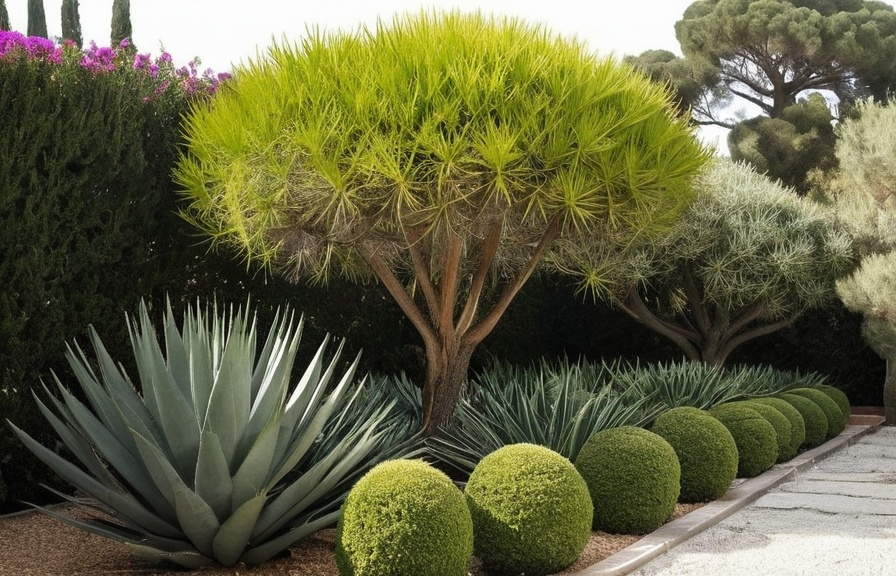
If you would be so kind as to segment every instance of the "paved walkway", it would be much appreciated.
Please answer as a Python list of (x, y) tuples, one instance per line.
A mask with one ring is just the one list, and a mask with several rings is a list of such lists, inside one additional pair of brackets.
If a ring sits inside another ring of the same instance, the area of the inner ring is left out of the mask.
[(862, 426), (850, 426), (837, 439), (735, 487), (723, 498), (663, 527), (617, 555), (578, 573), (582, 576), (611, 576), (625, 574), (640, 576), (721, 575), (730, 576), (782, 575), (841, 576), (896, 575), (896, 427), (868, 429)]

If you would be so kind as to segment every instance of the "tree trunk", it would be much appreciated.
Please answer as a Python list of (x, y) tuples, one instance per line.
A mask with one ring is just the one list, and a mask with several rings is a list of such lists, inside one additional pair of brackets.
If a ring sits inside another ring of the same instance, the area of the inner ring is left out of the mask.
[(888, 358), (886, 361), (886, 377), (884, 385), (884, 393), (885, 425), (891, 426), (896, 425), (896, 358)]
[(450, 419), (467, 382), (470, 362), (475, 346), (456, 346), (443, 344), (436, 350), (427, 350), (427, 358), (426, 379), (424, 383), (423, 394), (424, 402), (423, 425), (426, 435), (430, 436), (436, 433), (439, 427)]

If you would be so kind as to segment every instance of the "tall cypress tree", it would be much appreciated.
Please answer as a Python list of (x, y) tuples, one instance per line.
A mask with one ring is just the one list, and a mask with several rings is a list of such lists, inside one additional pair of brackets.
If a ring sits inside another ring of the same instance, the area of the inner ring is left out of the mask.
[(130, 4), (129, 0), (114, 0), (112, 10), (111, 33), (111, 46), (118, 46), (123, 39), (131, 39), (132, 33), (132, 27), (130, 17)]
[(27, 32), (28, 36), (35, 36), (48, 38), (46, 16), (43, 3), (43, 0), (28, 0), (28, 13)]
[(0, 31), (7, 30), (11, 30), (11, 27), (8, 14), (7, 9), (5, 5), (5, 0), (0, 0)]
[(62, 35), (64, 39), (73, 41), (80, 49), (83, 43), (82, 38), (79, 10), (79, 0), (63, 0), (61, 10), (61, 17)]

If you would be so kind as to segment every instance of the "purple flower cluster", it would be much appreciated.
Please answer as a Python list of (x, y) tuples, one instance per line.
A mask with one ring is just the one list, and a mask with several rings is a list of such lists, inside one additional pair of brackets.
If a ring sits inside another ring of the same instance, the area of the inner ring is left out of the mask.
[(230, 78), (230, 74), (225, 73), (215, 74), (210, 68), (199, 75), (198, 68), (199, 62), (196, 58), (186, 66), (175, 68), (171, 54), (164, 52), (155, 60), (149, 53), (138, 54), (131, 50), (127, 38), (116, 47), (99, 47), (92, 41), (89, 49), (82, 51), (68, 40), (60, 46), (45, 38), (25, 36), (18, 32), (0, 31), (0, 66), (3, 62), (30, 61), (42, 61), (62, 66), (69, 62), (76, 62), (79, 67), (96, 75), (112, 73), (136, 73), (139, 79), (148, 80), (155, 90), (143, 100), (150, 101), (159, 97), (172, 87), (176, 87), (187, 95), (202, 94), (214, 94), (220, 84)]

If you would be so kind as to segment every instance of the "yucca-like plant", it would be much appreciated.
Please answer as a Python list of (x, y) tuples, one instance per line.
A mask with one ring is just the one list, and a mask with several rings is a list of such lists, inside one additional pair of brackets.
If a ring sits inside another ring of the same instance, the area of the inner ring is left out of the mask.
[(88, 403), (82, 403), (55, 378), (60, 399), (44, 387), (48, 403), (35, 394), (40, 409), (81, 466), (68, 461), (10, 423), (15, 433), (37, 457), (89, 498), (62, 497), (107, 515), (82, 521), (41, 507), (41, 511), (84, 530), (126, 543), (140, 555), (154, 561), (166, 560), (191, 568), (215, 561), (228, 566), (240, 561), (255, 564), (272, 557), (300, 539), (337, 520), (341, 501), (357, 477), (377, 461), (407, 446), (408, 426), (393, 414), (394, 403), (377, 406), (360, 402), (364, 385), (352, 386), (358, 358), (341, 377), (334, 378), (342, 345), (328, 363), (324, 361), (328, 340), (324, 341), (294, 388), (289, 381), (303, 325), (288, 314), (276, 321), (260, 352), (256, 348), (256, 325), (243, 310), (220, 315), (197, 306), (186, 311), (180, 332), (169, 305), (164, 323), (165, 346), (163, 351), (144, 306), (130, 331), (142, 392), (138, 393), (122, 369), (113, 362), (94, 330), (89, 331), (97, 359), (94, 365), (77, 344), (66, 353)]
[(625, 390), (644, 399), (658, 410), (663, 411), (677, 407), (687, 406), (705, 409), (730, 401), (773, 395), (797, 387), (815, 387), (826, 383), (826, 377), (814, 372), (803, 373), (780, 370), (769, 366), (756, 366), (738, 365), (728, 369), (700, 362), (683, 361), (630, 367), (616, 371), (612, 376), (614, 388)]
[(527, 443), (545, 446), (573, 460), (587, 439), (599, 430), (626, 425), (642, 425), (653, 420), (660, 413), (649, 406), (650, 400), (627, 392), (614, 390), (609, 384), (619, 364), (560, 363), (555, 365), (544, 362), (537, 366), (523, 368), (497, 363), (479, 376), (474, 392), (462, 398), (455, 411), (453, 420), (434, 437), (427, 439), (427, 445), (432, 455), (469, 473), (484, 456), (508, 444)]

